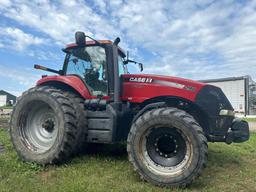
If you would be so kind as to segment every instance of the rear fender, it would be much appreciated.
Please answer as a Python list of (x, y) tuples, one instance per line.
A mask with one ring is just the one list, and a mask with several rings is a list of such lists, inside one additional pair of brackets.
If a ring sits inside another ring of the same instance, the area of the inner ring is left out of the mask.
[(88, 89), (85, 84), (79, 77), (75, 76), (46, 76), (39, 80), (36, 85), (47, 85), (57, 83), (61, 83), (68, 86), (78, 92), (83, 98), (87, 99), (91, 99), (92, 97)]

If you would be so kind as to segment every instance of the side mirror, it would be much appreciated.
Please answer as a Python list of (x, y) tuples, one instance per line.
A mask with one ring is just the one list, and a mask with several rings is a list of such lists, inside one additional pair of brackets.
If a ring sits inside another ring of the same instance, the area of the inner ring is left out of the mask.
[(77, 31), (75, 34), (76, 45), (77, 44), (79, 46), (85, 46), (86, 44), (86, 37), (84, 33), (84, 32)]
[(138, 63), (140, 70), (141, 73), (143, 70), (143, 64), (142, 63)]

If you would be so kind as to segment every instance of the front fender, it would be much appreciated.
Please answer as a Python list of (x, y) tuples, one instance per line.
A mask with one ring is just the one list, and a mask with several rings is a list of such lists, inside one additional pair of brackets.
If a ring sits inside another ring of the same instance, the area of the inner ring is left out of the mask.
[(70, 76), (72, 75), (66, 76), (59, 76), (55, 75), (57, 76), (48, 76), (44, 77), (38, 81), (37, 81), (36, 85), (41, 85), (48, 84), (56, 82), (62, 83), (69, 86), (70, 87), (77, 91), (80, 95), (86, 99), (88, 99), (92, 98), (92, 97), (88, 89), (85, 84), (79, 77), (75, 76)]

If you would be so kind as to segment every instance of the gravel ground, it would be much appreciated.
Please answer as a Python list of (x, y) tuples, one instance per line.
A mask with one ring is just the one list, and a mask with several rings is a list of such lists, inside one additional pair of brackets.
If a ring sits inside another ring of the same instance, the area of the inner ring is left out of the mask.
[(12, 109), (0, 109), (0, 116), (3, 116), (10, 115), (12, 111)]

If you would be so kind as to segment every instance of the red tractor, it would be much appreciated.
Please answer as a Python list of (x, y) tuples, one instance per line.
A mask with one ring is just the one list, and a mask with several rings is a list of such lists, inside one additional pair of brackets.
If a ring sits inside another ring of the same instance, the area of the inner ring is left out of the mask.
[[(82, 32), (76, 32), (76, 43), (68, 45), (63, 51), (66, 53), (63, 68), (58, 71), (37, 65), (34, 67), (58, 74), (54, 76), (44, 76), (38, 81), (36, 86), (23, 93), (17, 102), (12, 114), (10, 132), (14, 147), (21, 159), (42, 164), (51, 164), (60, 163), (66, 160), (81, 149), (86, 149), (86, 143), (100, 143), (113, 144), (123, 141), (127, 141), (127, 149), (129, 160), (141, 178), (156, 185), (169, 187), (174, 186), (184, 187), (191, 183), (202, 171), (206, 165), (208, 153), (207, 142), (225, 142), (229, 144), (233, 142), (243, 142), (249, 139), (249, 130), (247, 122), (234, 118), (234, 112), (230, 103), (220, 88), (200, 82), (174, 77), (146, 74), (130, 74), (127, 70), (127, 63), (138, 63), (129, 59), (118, 45), (120, 39), (118, 38), (113, 42), (107, 40), (97, 41)], [(143, 66), (139, 63), (141, 70)], [(89, 37), (90, 41), (85, 40)]]

